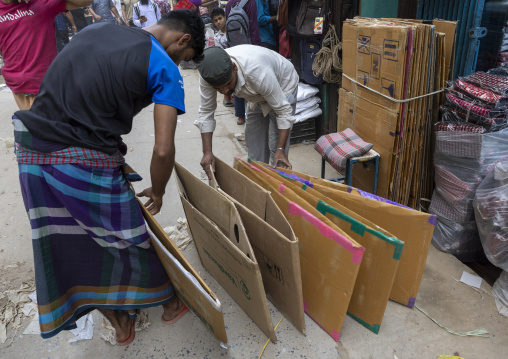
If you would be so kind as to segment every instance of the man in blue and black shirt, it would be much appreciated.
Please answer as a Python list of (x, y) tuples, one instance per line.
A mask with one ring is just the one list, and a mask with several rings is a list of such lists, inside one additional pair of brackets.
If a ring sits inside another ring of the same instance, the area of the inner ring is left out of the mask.
[(174, 138), (178, 115), (185, 113), (183, 80), (178, 68), (179, 61), (202, 60), (204, 45), (204, 24), (198, 15), (185, 9), (168, 13), (156, 23), (143, 29), (104, 23), (90, 26), (79, 32), (55, 59), (44, 77), (39, 94), (30, 110), (16, 112), (13, 119), (15, 129), (16, 151), (23, 197), (32, 228), (37, 291), (42, 336), (47, 339), (63, 329), (71, 329), (76, 319), (95, 308), (101, 311), (116, 329), (117, 345), (128, 345), (134, 338), (133, 320), (137, 309), (159, 305), (163, 307), (162, 322), (171, 325), (189, 310), (176, 295), (164, 269), (153, 248), (138, 204), (120, 169), (127, 149), (120, 136), (131, 132), (134, 116), (153, 102), (155, 141), (150, 167), (151, 186), (138, 195), (148, 197), (145, 206), (152, 215), (160, 211), (163, 196), (173, 168), (175, 153)]

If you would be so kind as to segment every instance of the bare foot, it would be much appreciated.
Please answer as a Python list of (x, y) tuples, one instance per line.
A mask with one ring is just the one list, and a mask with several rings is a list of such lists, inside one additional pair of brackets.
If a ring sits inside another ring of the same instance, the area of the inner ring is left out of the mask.
[(169, 302), (163, 305), (163, 308), (164, 312), (162, 316), (163, 320), (169, 321), (175, 318), (179, 313), (183, 305), (183, 303), (177, 296), (176, 299)]
[(109, 321), (115, 330), (117, 342), (122, 342), (128, 339), (130, 336), (133, 323), (129, 316), (127, 312), (120, 312), (116, 310), (106, 309), (98, 309)]

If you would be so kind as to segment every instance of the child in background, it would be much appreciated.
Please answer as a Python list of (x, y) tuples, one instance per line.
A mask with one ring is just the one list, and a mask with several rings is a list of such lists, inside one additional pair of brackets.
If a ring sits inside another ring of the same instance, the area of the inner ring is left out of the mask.
[[(215, 45), (224, 49), (229, 47), (227, 40), (226, 33), (226, 18), (224, 9), (216, 7), (211, 11), (211, 16), (213, 23), (218, 30), (215, 32), (214, 37)], [(224, 95), (223, 105), (227, 107), (233, 107), (234, 105), (229, 95)]]

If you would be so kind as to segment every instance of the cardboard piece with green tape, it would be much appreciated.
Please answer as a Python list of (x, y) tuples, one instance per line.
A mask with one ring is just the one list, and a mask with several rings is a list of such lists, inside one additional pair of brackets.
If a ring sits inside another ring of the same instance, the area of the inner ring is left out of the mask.
[(249, 160), (252, 165), (271, 176), (281, 184), (288, 187), (342, 230), (349, 236), (365, 248), (365, 252), (348, 309), (348, 314), (363, 325), (378, 334), (397, 271), (404, 243), (382, 228), (360, 216), (346, 207), (329, 199), (309, 186), (279, 172), (268, 166)]
[[(389, 298), (394, 301), (412, 308), (414, 307), (423, 273), (424, 268), (436, 221), (436, 216), (418, 211), (364, 191), (320, 179), (295, 171), (277, 168), (278, 171), (288, 174), (293, 178), (321, 193), (327, 198), (348, 208), (364, 218), (381, 227), (404, 242), (404, 249), (400, 261), (399, 266)], [(343, 191), (345, 186), (347, 190)]]
[(273, 179), (241, 159), (235, 158), (234, 168), (259, 185), (270, 192), (273, 199), (290, 224), (299, 241), (300, 258), (304, 307), (305, 312), (329, 334), (338, 342), (365, 249), (335, 226), (332, 222), (288, 188), (282, 188)]

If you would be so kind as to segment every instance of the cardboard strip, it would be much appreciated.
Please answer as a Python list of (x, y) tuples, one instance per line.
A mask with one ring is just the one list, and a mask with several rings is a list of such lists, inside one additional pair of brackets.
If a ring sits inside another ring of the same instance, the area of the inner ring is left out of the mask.
[[(248, 238), (260, 267), (264, 287), (267, 295), (274, 305), (290, 319), (298, 329), (305, 333), (305, 322), (298, 241), (286, 219), (271, 197), (270, 193), (216, 157), (215, 170), (211, 182), (212, 186), (235, 203), (244, 225)], [(287, 234), (284, 235), (274, 228), (278, 228)]]
[(234, 203), (209, 186), (202, 182), (179, 164), (175, 162), (175, 177), (183, 206), (195, 244), (203, 266), (211, 273), (218, 282), (267, 336), (274, 344), (277, 340), (269, 312), (259, 267), (249, 241), (242, 221)]
[[(360, 266), (353, 259), (354, 253), (359, 253), (358, 258), (363, 254), (364, 248), (346, 236), (327, 219), (308, 204), (304, 208), (298, 209), (299, 205), (294, 200), (298, 200), (298, 196), (287, 189), (282, 196), (278, 191), (278, 186), (263, 173), (252, 169), (248, 164), (237, 157), (233, 167), (265, 189), (270, 191), (273, 198), (292, 227), (299, 240), (300, 257), (304, 305), (305, 312), (315, 320), (329, 335), (338, 341)], [(338, 242), (330, 238), (346, 237), (348, 244), (345, 248)], [(331, 228), (335, 233), (324, 236), (321, 232), (325, 225)], [(352, 246), (356, 250), (351, 250)]]

